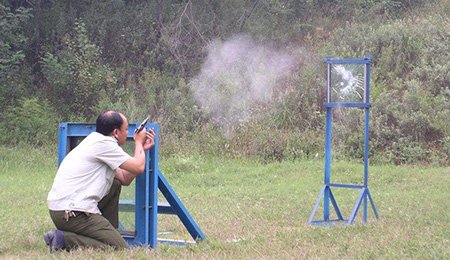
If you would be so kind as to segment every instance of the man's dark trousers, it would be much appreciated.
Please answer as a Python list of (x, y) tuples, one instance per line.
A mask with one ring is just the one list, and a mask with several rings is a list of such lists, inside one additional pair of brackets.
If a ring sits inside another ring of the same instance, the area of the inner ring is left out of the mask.
[(93, 214), (89, 214), (81, 212), (75, 212), (75, 217), (71, 216), (66, 220), (65, 215), (65, 211), (54, 211), (50, 210), (50, 215), (57, 229), (64, 231), (64, 237), (65, 249), (70, 250), (78, 247), (101, 248), (112, 247), (116, 249), (121, 249), (129, 247), (126, 242), (117, 230), (118, 226), (118, 205), (121, 189), (121, 184), (118, 180), (114, 179), (113, 183), (109, 192), (99, 203), (98, 206), (103, 215)]

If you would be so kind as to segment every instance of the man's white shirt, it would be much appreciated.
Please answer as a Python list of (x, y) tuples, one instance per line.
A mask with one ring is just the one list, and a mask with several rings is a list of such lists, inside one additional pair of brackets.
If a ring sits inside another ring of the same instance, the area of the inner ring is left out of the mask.
[(105, 136), (96, 132), (90, 134), (66, 156), (60, 165), (53, 184), (47, 199), (49, 209), (55, 211), (64, 210), (79, 211), (97, 214), (101, 214), (98, 208), (98, 203), (109, 191), (115, 176), (115, 170), (123, 163), (131, 158), (118, 144), (117, 140), (110, 136)]

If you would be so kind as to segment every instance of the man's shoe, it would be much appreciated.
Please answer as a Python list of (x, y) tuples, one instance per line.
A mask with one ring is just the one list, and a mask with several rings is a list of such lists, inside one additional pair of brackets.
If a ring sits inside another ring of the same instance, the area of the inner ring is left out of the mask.
[(64, 244), (63, 231), (57, 230), (51, 230), (43, 235), (45, 243), (49, 248), (49, 252), (51, 253), (54, 251), (56, 251), (60, 250), (64, 248)]

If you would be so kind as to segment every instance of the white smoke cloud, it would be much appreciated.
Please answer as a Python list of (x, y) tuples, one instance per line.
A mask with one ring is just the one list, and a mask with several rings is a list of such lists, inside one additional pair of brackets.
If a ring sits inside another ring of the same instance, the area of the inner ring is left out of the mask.
[(279, 50), (269, 46), (256, 43), (251, 37), (244, 35), (238, 35), (226, 41), (215, 40), (207, 47), (208, 54), (199, 74), (194, 78), (190, 84), (193, 89), (195, 98), (199, 105), (208, 112), (216, 124), (222, 127), (225, 136), (232, 134), (233, 128), (238, 125), (249, 120), (253, 115), (253, 111), (255, 107), (268, 104), (273, 100), (274, 89), (280, 81), (287, 78), (298, 64), (298, 60), (293, 53), (286, 50)]

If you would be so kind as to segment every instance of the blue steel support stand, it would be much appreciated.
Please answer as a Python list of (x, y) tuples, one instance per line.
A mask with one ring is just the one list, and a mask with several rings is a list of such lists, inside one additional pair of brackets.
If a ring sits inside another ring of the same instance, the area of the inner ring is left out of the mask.
[[(362, 202), (363, 205), (362, 219), (365, 224), (367, 221), (367, 213), (368, 199), (377, 220), (379, 217), (376, 208), (368, 187), (369, 142), (369, 120), (370, 98), (370, 72), (371, 58), (367, 57), (363, 59), (332, 59), (327, 56), (327, 101), (324, 105), (326, 108), (326, 128), (325, 151), (325, 161), (324, 182), (313, 210), (308, 221), (309, 224), (322, 225), (330, 225), (336, 222), (343, 222), (350, 224), (354, 222)], [(332, 133), (332, 121), (333, 109), (341, 107), (348, 108), (357, 108), (364, 109), (365, 116), (364, 133), (364, 170), (363, 185), (345, 184), (331, 182), (331, 155)], [(365, 67), (364, 73), (365, 81), (365, 89), (364, 102), (360, 103), (337, 103), (331, 102), (331, 64), (363, 64)], [(358, 198), (348, 219), (344, 219), (332, 191), (332, 187), (337, 188), (360, 189)], [(323, 198), (323, 220), (313, 220), (319, 208)], [(330, 201), (335, 212), (337, 219), (330, 219)]]
[[(145, 172), (137, 176), (135, 182), (135, 200), (120, 200), (119, 207), (121, 211), (135, 211), (135, 232), (124, 233), (123, 236), (130, 246), (149, 246), (153, 248), (157, 247), (157, 242), (184, 245), (186, 241), (163, 239), (157, 239), (157, 218), (158, 214), (168, 214), (177, 215), (193, 239), (197, 241), (205, 239), (205, 236), (174, 191), (158, 167), (158, 151), (159, 143), (158, 139), (159, 129), (158, 124), (153, 124), (147, 123), (147, 129), (154, 128), (155, 132), (155, 146), (146, 152), (146, 159)], [(76, 146), (78, 140), (85, 137), (95, 130), (95, 124), (91, 123), (71, 123), (63, 122), (59, 124), (58, 153), (58, 166), (60, 164), (68, 152)], [(140, 124), (129, 124), (128, 135), (128, 139), (132, 139), (135, 130)], [(158, 188), (166, 199), (168, 203), (158, 203)]]

